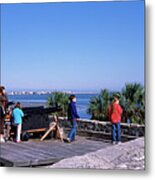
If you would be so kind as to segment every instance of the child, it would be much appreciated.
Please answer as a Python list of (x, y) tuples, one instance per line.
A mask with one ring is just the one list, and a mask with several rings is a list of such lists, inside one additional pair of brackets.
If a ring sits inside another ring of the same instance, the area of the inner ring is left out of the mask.
[(109, 120), (111, 121), (112, 125), (112, 143), (115, 144), (116, 144), (116, 140), (117, 141), (119, 145), (121, 142), (121, 129), (120, 124), (122, 112), (122, 109), (120, 105), (119, 104), (119, 100), (120, 96), (117, 92), (114, 96), (114, 102), (110, 105), (109, 110)]
[(76, 130), (77, 124), (77, 120), (75, 119), (80, 118), (78, 114), (77, 115), (76, 104), (76, 97), (75, 95), (71, 95), (69, 99), (70, 99), (70, 102), (68, 108), (68, 119), (71, 121), (72, 127), (67, 139), (68, 142), (74, 141), (75, 140)]
[(21, 141), (20, 136), (21, 136), (22, 122), (22, 117), (24, 117), (24, 114), (22, 110), (21, 109), (21, 104), (18, 102), (17, 102), (13, 111), (12, 114), (14, 120), (14, 124), (17, 128), (16, 138), (16, 142), (20, 142)]

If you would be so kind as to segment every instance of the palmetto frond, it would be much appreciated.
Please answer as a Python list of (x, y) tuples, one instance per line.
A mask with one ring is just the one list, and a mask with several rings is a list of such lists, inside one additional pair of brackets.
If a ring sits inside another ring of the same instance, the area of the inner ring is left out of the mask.
[(60, 106), (62, 110), (61, 112), (57, 112), (57, 115), (62, 116), (67, 116), (67, 112), (69, 100), (68, 96), (69, 98), (68, 94), (61, 92), (53, 92), (49, 98), (48, 99), (48, 104), (49, 108), (51, 106)]

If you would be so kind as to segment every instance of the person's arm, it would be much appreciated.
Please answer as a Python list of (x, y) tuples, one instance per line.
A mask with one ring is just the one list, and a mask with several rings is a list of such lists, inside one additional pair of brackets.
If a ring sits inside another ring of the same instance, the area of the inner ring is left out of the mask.
[(67, 113), (68, 117), (69, 121), (71, 118), (71, 105), (69, 103), (68, 108), (68, 115)]
[(118, 109), (119, 113), (122, 114), (122, 110), (123, 111), (120, 105), (119, 104)]
[(1, 105), (0, 108), (0, 116), (3, 117), (3, 111)]
[(24, 117), (24, 114), (22, 110), (20, 110), (21, 116), (22, 117)]
[(74, 103), (72, 106), (73, 112), (76, 118), (80, 118), (80, 117), (77, 112), (76, 105)]
[(3, 119), (4, 118), (6, 114), (5, 109), (3, 106), (0, 106), (0, 115)]

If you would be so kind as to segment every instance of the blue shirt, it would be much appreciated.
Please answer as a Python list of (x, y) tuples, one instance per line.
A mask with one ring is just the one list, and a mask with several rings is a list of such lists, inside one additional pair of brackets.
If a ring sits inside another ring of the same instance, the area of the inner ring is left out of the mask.
[(77, 118), (80, 118), (77, 112), (76, 105), (76, 103), (74, 102), (70, 102), (68, 108), (68, 119), (73, 120)]
[(15, 108), (12, 113), (13, 118), (14, 120), (14, 124), (22, 124), (22, 118), (24, 115), (23, 111), (21, 109), (17, 108)]

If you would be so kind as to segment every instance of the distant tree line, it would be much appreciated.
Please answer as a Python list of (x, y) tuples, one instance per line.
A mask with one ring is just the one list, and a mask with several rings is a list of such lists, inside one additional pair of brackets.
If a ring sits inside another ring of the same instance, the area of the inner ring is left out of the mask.
[[(120, 105), (122, 106), (123, 110), (122, 118), (122, 122), (128, 122), (133, 123), (144, 124), (145, 122), (145, 92), (144, 88), (141, 84), (135, 83), (133, 84), (126, 84), (124, 88), (123, 88), (121, 92), (111, 92), (107, 89), (104, 89), (100, 91), (99, 95), (96, 96), (91, 98), (90, 99), (87, 111), (87, 113), (91, 115), (91, 119), (93, 119), (101, 121), (108, 121), (108, 108), (109, 106), (112, 102), (114, 93), (119, 93), (120, 95)], [(55, 92), (53, 93), (52, 93), (48, 100), (48, 106), (60, 106), (62, 109), (62, 111), (57, 113), (58, 116), (67, 116), (67, 111), (69, 100), (69, 95), (65, 93), (59, 92)]]

